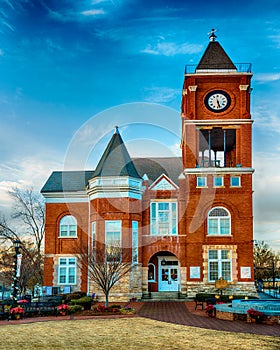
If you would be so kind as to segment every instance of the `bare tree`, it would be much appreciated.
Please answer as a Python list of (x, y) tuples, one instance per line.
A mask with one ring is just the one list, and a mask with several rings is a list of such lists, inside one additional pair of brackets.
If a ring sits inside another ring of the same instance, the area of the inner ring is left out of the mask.
[(13, 188), (9, 193), (10, 197), (14, 200), (14, 207), (13, 207), (10, 220), (9, 220), (3, 215), (0, 216), (0, 240), (9, 247), (15, 240), (19, 240), (21, 242), (22, 262), (22, 272), (26, 272), (21, 279), (22, 281), (21, 288), (24, 292), (30, 278), (32, 278), (35, 284), (42, 284), (43, 276), (42, 262), (43, 264), (42, 248), (44, 236), (45, 218), (45, 207), (43, 198), (39, 193), (35, 193), (32, 189), (21, 190), (17, 188)]
[(279, 269), (277, 271), (277, 267), (279, 267), (280, 258), (279, 254), (276, 254), (268, 244), (263, 241), (256, 241), (254, 245), (254, 250), (255, 274), (255, 280), (267, 280), (272, 278), (273, 282), (273, 286), (275, 283), (275, 279), (278, 275), (279, 278)]
[(103, 292), (105, 296), (105, 305), (108, 306), (109, 300), (109, 295), (111, 290), (116, 283), (123, 279), (123, 277), (131, 271), (133, 266), (131, 262), (129, 249), (121, 249), (118, 244), (102, 245), (104, 244), (96, 244), (100, 246), (89, 253), (86, 248), (82, 248), (77, 254), (80, 267), (83, 269), (87, 269), (88, 266), (89, 277), (93, 283), (100, 287)]

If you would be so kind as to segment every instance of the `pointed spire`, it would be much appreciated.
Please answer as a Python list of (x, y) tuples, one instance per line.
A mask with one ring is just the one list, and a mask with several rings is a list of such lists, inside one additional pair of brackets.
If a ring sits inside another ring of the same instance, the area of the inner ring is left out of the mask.
[(196, 72), (202, 71), (225, 70), (236, 70), (236, 67), (231, 60), (218, 41), (216, 41), (217, 36), (215, 34), (216, 29), (212, 29), (209, 37), (210, 41), (199, 63), (196, 68)]
[(136, 178), (141, 178), (136, 169), (132, 161), (123, 141), (121, 137), (117, 125), (115, 131), (104, 152), (98, 164), (94, 173), (94, 177), (113, 176), (128, 176)]

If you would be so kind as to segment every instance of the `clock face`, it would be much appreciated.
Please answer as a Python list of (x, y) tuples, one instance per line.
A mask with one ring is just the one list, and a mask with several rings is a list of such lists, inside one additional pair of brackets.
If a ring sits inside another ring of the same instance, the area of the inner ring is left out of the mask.
[(214, 90), (207, 94), (204, 100), (205, 105), (210, 111), (218, 113), (218, 112), (222, 112), (229, 108), (231, 101), (230, 96), (225, 92), (221, 90)]

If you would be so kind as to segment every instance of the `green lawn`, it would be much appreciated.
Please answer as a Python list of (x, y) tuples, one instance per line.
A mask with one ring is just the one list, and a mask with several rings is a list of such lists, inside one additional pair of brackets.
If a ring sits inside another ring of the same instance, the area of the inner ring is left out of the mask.
[(142, 350), (159, 349), (164, 350), (175, 349), (194, 350), (198, 349), (247, 350), (253, 349), (268, 350), (280, 349), (280, 338), (245, 334), (214, 331), (172, 324), (137, 317), (135, 318), (111, 319), (77, 320), (39, 322), (27, 324), (1, 325), (0, 320), (0, 349), (70, 349), (127, 350), (131, 349), (136, 350), (140, 349)]

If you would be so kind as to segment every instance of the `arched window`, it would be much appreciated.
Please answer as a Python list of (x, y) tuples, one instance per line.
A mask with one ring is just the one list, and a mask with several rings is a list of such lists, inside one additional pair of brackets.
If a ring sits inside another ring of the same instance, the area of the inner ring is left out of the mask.
[(208, 235), (230, 235), (231, 233), (231, 219), (230, 214), (227, 209), (226, 209), (222, 207), (215, 207), (210, 210), (208, 214)]
[(77, 221), (75, 217), (70, 215), (66, 215), (68, 216), (64, 216), (60, 221), (60, 225), (59, 236), (62, 237), (77, 237)]
[(156, 281), (155, 266), (153, 263), (149, 263), (148, 266), (148, 281), (150, 282), (154, 282)]

